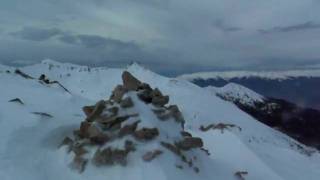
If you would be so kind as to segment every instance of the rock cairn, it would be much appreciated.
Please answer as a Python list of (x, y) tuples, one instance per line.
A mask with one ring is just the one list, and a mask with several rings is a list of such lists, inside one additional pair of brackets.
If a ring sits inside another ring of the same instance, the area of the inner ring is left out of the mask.
[[(152, 161), (166, 153), (173, 153), (177, 160), (175, 166), (180, 169), (183, 168), (183, 164), (191, 168), (198, 173), (200, 169), (192, 162), (196, 160), (196, 154), (191, 154), (195, 151), (190, 152), (191, 149), (201, 151), (203, 143), (200, 138), (194, 137), (183, 129), (184, 125), (184, 119), (182, 114), (177, 105), (167, 105), (169, 101), (169, 96), (165, 95), (157, 88), (153, 89), (149, 84), (140, 81), (127, 71), (122, 74), (123, 84), (115, 87), (109, 100), (100, 100), (94, 105), (83, 107), (83, 111), (86, 116), (85, 120), (80, 124), (80, 128), (74, 131), (72, 138), (66, 137), (63, 141), (60, 146), (66, 148), (69, 153), (73, 153), (74, 157), (73, 162), (69, 165), (80, 172), (84, 171), (87, 164), (91, 163), (96, 166), (108, 166), (117, 165), (126, 166), (128, 156), (140, 156), (146, 163)], [(144, 104), (144, 108), (151, 112), (154, 115), (156, 123), (152, 123), (149, 119), (144, 120), (136, 106), (140, 103)], [(157, 149), (147, 149), (147, 143), (156, 144)], [(150, 127), (150, 124), (157, 127)], [(137, 152), (138, 148), (141, 151)], [(192, 158), (187, 157), (192, 155)]]

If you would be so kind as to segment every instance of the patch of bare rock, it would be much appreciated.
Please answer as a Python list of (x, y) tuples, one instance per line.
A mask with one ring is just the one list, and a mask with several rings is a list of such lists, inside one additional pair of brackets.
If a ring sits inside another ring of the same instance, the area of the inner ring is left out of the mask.
[[(157, 88), (151, 88), (149, 84), (142, 82), (128, 72), (126, 70), (122, 75), (123, 84), (115, 87), (110, 98), (106, 100), (100, 100), (96, 104), (83, 107), (83, 111), (86, 116), (85, 120), (80, 123), (80, 127), (74, 131), (73, 137), (66, 137), (59, 147), (65, 147), (68, 153), (73, 153), (74, 159), (70, 166), (80, 172), (84, 171), (87, 164), (91, 163), (95, 166), (112, 166), (116, 165), (125, 166), (128, 164), (128, 156), (137, 156), (145, 162), (148, 163), (169, 154), (175, 156), (180, 165), (173, 161), (172, 166), (182, 170), (184, 164), (199, 174), (199, 167), (195, 166), (198, 153), (203, 153), (203, 143), (201, 138), (194, 137), (189, 133), (184, 130), (184, 117), (177, 105), (168, 105), (169, 101), (169, 96), (165, 95)], [(154, 116), (156, 123), (146, 117), (135, 107), (140, 103), (144, 104), (144, 108), (151, 112)], [(146, 146), (151, 143), (153, 146)], [(131, 161), (136, 158), (130, 158)]]

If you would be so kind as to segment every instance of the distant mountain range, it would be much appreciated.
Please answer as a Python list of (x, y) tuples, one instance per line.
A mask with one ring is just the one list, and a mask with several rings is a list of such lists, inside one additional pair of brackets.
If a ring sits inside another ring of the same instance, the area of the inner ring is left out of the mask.
[(234, 83), (230, 83), (225, 86), (220, 88), (211, 86), (206, 88), (207, 89), (215, 94), (219, 97), (225, 100), (233, 103), (237, 106), (242, 110), (246, 112), (261, 122), (271, 127), (283, 132), (301, 142), (307, 145), (320, 149), (320, 111), (315, 109), (307, 108), (300, 107), (295, 104), (282, 99), (271, 98), (267, 98), (243, 86)]
[(189, 74), (180, 76), (182, 78), (190, 81), (202, 87), (213, 86), (221, 87), (231, 82), (243, 85), (266, 97), (277, 98), (286, 100), (294, 103), (300, 106), (313, 108), (320, 109), (320, 69), (313, 69), (311, 70), (302, 70), (280, 71), (257, 72), (249, 71), (238, 71), (216, 72), (209, 72)]

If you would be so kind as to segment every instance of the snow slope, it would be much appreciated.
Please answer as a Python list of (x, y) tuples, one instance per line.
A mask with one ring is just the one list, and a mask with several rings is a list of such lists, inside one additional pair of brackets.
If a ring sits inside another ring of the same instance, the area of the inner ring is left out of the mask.
[(303, 77), (320, 77), (320, 69), (312, 69), (308, 70), (297, 70), (275, 71), (224, 71), (218, 72), (220, 71), (212, 72), (201, 72), (189, 74), (185, 74), (178, 77), (180, 78), (188, 80), (202, 79), (206, 80), (207, 79), (220, 79), (229, 80), (235, 78), (246, 78), (253, 77), (265, 79), (276, 80), (283, 80), (292, 78)]
[[(320, 157), (318, 151), (309, 156), (304, 153), (308, 150), (299, 148), (300, 144), (289, 137), (258, 122), (231, 103), (221, 100), (214, 93), (183, 80), (167, 78), (154, 73), (136, 64), (130, 66), (126, 69), (142, 81), (150, 84), (153, 88), (157, 87), (165, 94), (170, 96), (170, 104), (177, 104), (181, 110), (186, 120), (186, 130), (197, 136), (201, 137), (204, 141), (204, 146), (212, 153), (209, 157), (200, 161), (200, 173), (196, 174), (192, 171), (175, 169), (174, 164), (164, 164), (168, 161), (159, 160), (148, 163), (143, 162), (136, 157), (129, 157), (136, 160), (130, 162), (127, 167), (118, 166), (97, 168), (90, 166), (81, 174), (72, 170), (68, 166), (70, 158), (63, 149), (56, 148), (64, 137), (77, 128), (84, 117), (81, 110), (82, 106), (94, 103), (99, 100), (110, 96), (112, 88), (121, 83), (121, 74), (124, 69), (97, 68), (88, 69), (88, 67), (61, 63), (47, 60), (39, 64), (21, 68), (22, 71), (36, 77), (43, 73), (53, 80), (57, 80), (71, 92), (71, 95), (58, 86), (52, 85), (43, 85), (34, 80), (27, 80), (15, 74), (0, 73), (0, 86), (1, 90), (0, 99), (0, 176), (2, 180), (32, 180), (55, 179), (77, 180), (88, 179), (92, 180), (109, 179), (135, 180), (150, 179), (201, 179), (236, 180), (234, 173), (238, 171), (246, 171), (250, 173), (244, 177), (248, 180), (299, 180), (303, 179), (316, 180), (320, 178)], [(234, 124), (241, 127), (241, 131), (234, 129), (227, 130), (222, 133), (218, 130), (203, 132), (199, 130), (199, 126), (222, 122)], [(44, 112), (54, 116), (50, 118), (37, 115), (30, 112)], [(12, 98), (21, 98), (25, 105), (9, 102)], [(148, 113), (144, 113), (145, 118), (152, 118)]]

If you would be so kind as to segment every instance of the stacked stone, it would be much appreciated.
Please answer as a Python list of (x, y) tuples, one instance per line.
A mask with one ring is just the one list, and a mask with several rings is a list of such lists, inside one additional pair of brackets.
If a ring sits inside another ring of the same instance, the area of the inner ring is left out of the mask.
[[(123, 85), (118, 85), (113, 91), (109, 100), (102, 100), (91, 106), (82, 107), (86, 117), (85, 121), (81, 122), (80, 128), (74, 131), (74, 139), (66, 137), (62, 143), (63, 146), (67, 146), (68, 152), (74, 152), (75, 156), (72, 167), (83, 173), (88, 160), (85, 155), (87, 154), (91, 146), (98, 147), (91, 160), (93, 164), (97, 166), (114, 165), (118, 164), (124, 166), (127, 164), (127, 157), (129, 153), (134, 152), (136, 148), (134, 141), (147, 142), (154, 140), (160, 133), (157, 127), (150, 128), (144, 127), (138, 128), (140, 121), (138, 118), (140, 114), (122, 114), (121, 110), (134, 107), (134, 103), (130, 96), (125, 96), (129, 91), (136, 92), (138, 98), (145, 103), (153, 105), (153, 111), (158, 118), (163, 122), (172, 118), (183, 127), (184, 123), (184, 119), (179, 109), (176, 105), (167, 106), (169, 100), (169, 96), (163, 95), (159, 89), (153, 89), (147, 84), (141, 82), (126, 71), (122, 74)], [(183, 154), (183, 151), (188, 151), (195, 148), (201, 148), (203, 145), (201, 138), (192, 137), (190, 133), (183, 131), (181, 133), (182, 140), (172, 143), (161, 142), (160, 144), (165, 148), (181, 157), (182, 161), (188, 163), (191, 168), (193, 163)], [(144, 161), (149, 162), (163, 153), (160, 149), (155, 149), (145, 153), (142, 157)], [(125, 140), (123, 149), (115, 148), (108, 146), (108, 143), (118, 139), (124, 138), (126, 136), (131, 136), (133, 140)], [(195, 171), (198, 172), (198, 170), (195, 166)], [(132, 123), (128, 123), (129, 118)]]

